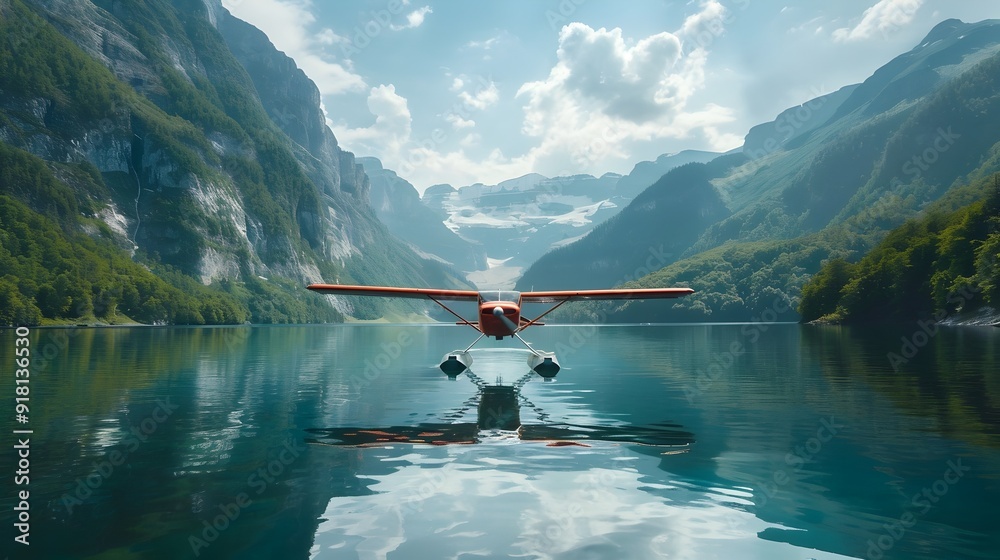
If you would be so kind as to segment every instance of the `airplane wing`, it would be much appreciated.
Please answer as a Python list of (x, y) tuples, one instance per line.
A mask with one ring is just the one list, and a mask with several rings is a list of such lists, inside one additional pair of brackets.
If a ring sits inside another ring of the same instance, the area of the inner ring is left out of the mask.
[(334, 295), (368, 296), (403, 298), (478, 302), (478, 292), (467, 290), (456, 290), (398, 287), (345, 285), (321, 284), (313, 284), (306, 287), (310, 290), (320, 293)]
[(550, 303), (566, 301), (589, 300), (618, 300), (675, 298), (685, 296), (695, 292), (689, 288), (648, 288), (640, 289), (613, 289), (591, 290), (522, 292), (521, 299), (523, 303)]

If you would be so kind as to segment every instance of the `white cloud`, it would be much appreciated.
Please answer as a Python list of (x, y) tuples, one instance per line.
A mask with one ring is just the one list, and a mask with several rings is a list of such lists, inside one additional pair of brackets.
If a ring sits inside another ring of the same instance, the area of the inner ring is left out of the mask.
[(324, 95), (336, 94), (352, 91), (363, 91), (367, 86), (363, 78), (352, 71), (348, 61), (336, 61), (326, 48), (347, 40), (329, 29), (313, 30), (316, 19), (311, 10), (312, 4), (310, 0), (257, 0), (251, 1), (223, 0), (223, 4), (232, 14), (262, 30), (276, 47), (295, 60), (296, 64), (314, 81)]
[(839, 42), (848, 42), (869, 39), (877, 32), (885, 36), (895, 29), (911, 23), (924, 0), (881, 0), (865, 11), (859, 23), (852, 28), (843, 28), (835, 29), (832, 34), (834, 39)]
[(465, 104), (471, 108), (477, 110), (483, 110), (495, 104), (499, 99), (499, 92), (495, 84), (490, 80), (487, 86), (479, 88), (476, 92), (470, 93), (466, 91), (459, 92), (459, 99)]
[(531, 155), (509, 158), (500, 149), (494, 149), (484, 158), (473, 158), (466, 153), (464, 148), (471, 146), (480, 140), (477, 135), (468, 135), (459, 142), (464, 147), (453, 151), (440, 150), (437, 145), (430, 142), (415, 147), (409, 151), (406, 157), (392, 165), (386, 164), (419, 188), (440, 182), (441, 177), (448, 177), (453, 186), (462, 186), (480, 182), (488, 184), (495, 184), (507, 179), (524, 175), (535, 170)]
[(322, 44), (331, 45), (350, 43), (350, 39), (346, 37), (337, 34), (330, 29), (325, 29), (316, 35), (316, 40)]
[(470, 48), (479, 48), (485, 50), (489, 50), (493, 48), (500, 40), (500, 36), (496, 36), (482, 41), (470, 41), (466, 46)]
[(716, 36), (721, 33), (727, 12), (725, 7), (719, 2), (715, 0), (708, 0), (703, 2), (701, 11), (686, 18), (678, 34), (686, 39), (697, 42), (704, 41), (703, 37)]
[(486, 39), (477, 41), (476, 40), (470, 41), (466, 44), (466, 47), (476, 49), (480, 49), (484, 51), (489, 51), (510, 43), (517, 42), (517, 38), (506, 30), (501, 30), (495, 35)]
[(445, 116), (445, 120), (451, 124), (455, 129), (470, 128), (474, 127), (476, 123), (472, 120), (463, 118), (459, 114), (455, 113), (450, 113)]
[(424, 22), (426, 14), (433, 13), (431, 6), (424, 6), (407, 14), (406, 19), (407, 20), (406, 24), (401, 25), (391, 24), (390, 29), (397, 31), (408, 29), (416, 28), (422, 25)]
[[(412, 137), (412, 119), (406, 99), (398, 94), (392, 84), (372, 88), (366, 104), (376, 120), (371, 126), (358, 128), (333, 128), (343, 147), (361, 155), (374, 155), (380, 158), (385, 166), (420, 187), (440, 182), (440, 177), (447, 177), (458, 186), (485, 181), (496, 182), (528, 173), (532, 170), (530, 157), (508, 158), (498, 149), (482, 159), (473, 158), (465, 152), (466, 148), (477, 148), (481, 142), (481, 135), (470, 133), (458, 137), (459, 132), (473, 128), (476, 123), (470, 118), (477, 111), (488, 107), (498, 99), (499, 94), (495, 84), (486, 78), (462, 76), (453, 79), (452, 90), (465, 88), (458, 93), (462, 102), (442, 117), (451, 125), (450, 130), (436, 129), (427, 137)], [(460, 149), (449, 151), (445, 145), (456, 143)]]
[(637, 150), (664, 139), (694, 139), (702, 146), (725, 151), (741, 144), (742, 138), (727, 132), (724, 125), (736, 120), (732, 110), (714, 103), (695, 103), (705, 86), (708, 43), (692, 38), (691, 34), (720, 36), (726, 13), (718, 1), (702, 1), (699, 12), (686, 19), (682, 28), (675, 33), (660, 33), (636, 40), (624, 37), (621, 29), (593, 29), (581, 23), (568, 24), (560, 32), (556, 63), (544, 79), (522, 84), (515, 97), (524, 103), (521, 130), (527, 145), (511, 156), (496, 148), (484, 156), (477, 155), (492, 143), (478, 132), (477, 113), (493, 109), (500, 101), (500, 90), (491, 78), (462, 74), (448, 77), (447, 88), (456, 95), (455, 105), (440, 115), (441, 127), (414, 137), (411, 131), (411, 116), (405, 99), (390, 85), (373, 88), (367, 102), (376, 122), (370, 127), (335, 131), (346, 149), (379, 157), (383, 163), (420, 188), (446, 180), (457, 186), (481, 182), (489, 184), (533, 172), (554, 176), (587, 172), (625, 171), (633, 165)]
[(716, 2), (704, 2), (700, 13), (686, 19), (683, 28), (676, 34), (663, 32), (634, 42), (624, 40), (620, 29), (593, 29), (581, 23), (572, 23), (563, 28), (559, 38), (558, 61), (545, 80), (525, 83), (516, 95), (526, 100), (523, 133), (539, 139), (539, 143), (530, 154), (538, 172), (549, 174), (584, 168), (593, 171), (612, 168), (631, 157), (630, 149), (638, 143), (663, 138), (683, 138), (698, 133), (715, 148), (726, 149), (734, 147), (732, 135), (720, 134), (716, 126), (735, 119), (730, 109), (711, 104), (697, 111), (689, 107), (695, 96), (704, 86), (708, 52), (699, 44), (685, 56), (682, 52), (682, 37), (702, 29), (711, 22), (720, 25), (725, 10)]
[(460, 145), (464, 147), (474, 147), (479, 145), (482, 139), (480, 134), (476, 133), (470, 133), (463, 138), (460, 142)]
[(354, 151), (364, 154), (377, 154), (381, 157), (396, 159), (402, 154), (405, 146), (410, 141), (412, 120), (407, 99), (397, 94), (393, 84), (372, 87), (367, 102), (369, 110), (375, 117), (375, 123), (368, 127), (343, 129), (337, 132), (337, 136), (345, 146)]
[(485, 110), (497, 103), (500, 98), (499, 91), (495, 83), (491, 80), (482, 76), (474, 77), (462, 75), (453, 78), (450, 90), (457, 93), (458, 101), (444, 116), (445, 120), (457, 129), (474, 127), (476, 123), (470, 118), (474, 113)]

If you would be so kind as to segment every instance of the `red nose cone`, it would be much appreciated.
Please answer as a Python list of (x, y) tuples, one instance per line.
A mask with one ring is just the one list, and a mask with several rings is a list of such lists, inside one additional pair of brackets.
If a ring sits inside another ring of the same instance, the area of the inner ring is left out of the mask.
[(480, 320), (479, 324), (482, 332), (488, 336), (503, 337), (512, 335), (516, 330), (520, 322), (520, 310), (518, 305), (514, 303), (503, 302), (499, 303), (493, 302), (489, 302), (480, 305)]

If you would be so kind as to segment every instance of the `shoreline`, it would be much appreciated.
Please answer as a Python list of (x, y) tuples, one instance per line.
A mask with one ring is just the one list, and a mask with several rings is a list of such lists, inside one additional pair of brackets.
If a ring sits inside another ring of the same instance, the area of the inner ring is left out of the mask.
[[(427, 326), (431, 325), (452, 326), (452, 322), (416, 321), (397, 322), (386, 319), (377, 320), (347, 320), (337, 323), (252, 323), (230, 324), (155, 324), (133, 323), (83, 323), (47, 324), (26, 326), (31, 329), (86, 329), (145, 328), (218, 328), (247, 327), (304, 326), (342, 325), (348, 326), (415, 325)], [(1000, 328), (1000, 312), (991, 309), (988, 313), (981, 312), (955, 317), (950, 317), (938, 322), (938, 325), (950, 327), (991, 327)], [(824, 319), (818, 319), (808, 322), (789, 322), (781, 324), (797, 324), (805, 326), (874, 326), (912, 323), (912, 321), (896, 322), (875, 322), (853, 323)], [(722, 323), (704, 322), (638, 323), (631, 322), (617, 323), (605, 323), (592, 326), (606, 326), (667, 325), (674, 326), (728, 324), (738, 325), (758, 323), (753, 321), (731, 321)], [(548, 323), (552, 327), (579, 326), (579, 323)], [(0, 331), (19, 328), (23, 326), (1, 325)]]
[[(1000, 310), (989, 307), (983, 307), (974, 312), (964, 313), (947, 317), (935, 323), (939, 325), (953, 327), (995, 327), (1000, 328)], [(913, 321), (895, 322), (867, 322), (853, 323), (821, 318), (801, 324), (809, 325), (830, 326), (873, 326), (893, 324), (907, 324)]]

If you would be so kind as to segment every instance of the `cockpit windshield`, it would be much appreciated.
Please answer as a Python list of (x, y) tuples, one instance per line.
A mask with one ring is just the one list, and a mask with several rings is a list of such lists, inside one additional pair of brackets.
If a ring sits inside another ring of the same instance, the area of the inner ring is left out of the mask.
[(486, 290), (479, 292), (479, 297), (482, 302), (504, 301), (509, 302), (518, 303), (520, 299), (520, 292), (507, 290)]

